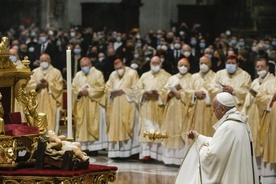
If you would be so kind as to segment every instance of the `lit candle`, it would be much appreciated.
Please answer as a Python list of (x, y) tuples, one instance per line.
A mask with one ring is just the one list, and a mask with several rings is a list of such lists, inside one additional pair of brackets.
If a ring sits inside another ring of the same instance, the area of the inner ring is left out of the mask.
[(69, 47), (66, 51), (66, 59), (67, 65), (66, 63), (67, 69), (67, 102), (67, 138), (71, 140), (73, 139), (72, 134), (72, 86), (71, 81), (72, 83), (71, 64), (71, 50)]

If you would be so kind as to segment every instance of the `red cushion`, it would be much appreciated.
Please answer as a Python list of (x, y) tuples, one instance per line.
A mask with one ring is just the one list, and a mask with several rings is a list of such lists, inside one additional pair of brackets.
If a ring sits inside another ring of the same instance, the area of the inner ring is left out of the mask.
[(20, 124), (5, 124), (5, 135), (15, 136), (31, 134), (39, 134), (39, 128), (37, 127), (32, 126), (28, 126), (28, 124), (27, 123), (24, 123)]
[(12, 124), (21, 124), (21, 116), (20, 112), (15, 112), (7, 114), (9, 115), (9, 122)]

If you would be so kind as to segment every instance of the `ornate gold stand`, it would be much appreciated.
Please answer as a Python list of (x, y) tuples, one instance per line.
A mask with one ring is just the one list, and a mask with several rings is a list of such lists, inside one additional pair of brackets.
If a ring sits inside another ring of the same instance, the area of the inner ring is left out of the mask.
[(64, 177), (44, 176), (4, 176), (6, 175), (1, 176), (3, 184), (54, 184), (105, 184), (109, 182), (114, 182), (116, 179), (116, 171), (109, 171), (107, 172), (96, 172), (83, 174), (78, 176), (70, 177)]
[[(0, 137), (0, 168), (15, 168), (19, 166), (19, 165), (30, 164), (34, 164), (35, 160), (32, 158), (35, 150), (37, 146), (37, 139), (39, 135), (33, 134), (35, 135), (15, 136), (4, 136)], [(19, 157), (18, 155), (19, 151), (24, 151), (25, 149), (26, 153), (24, 157)]]

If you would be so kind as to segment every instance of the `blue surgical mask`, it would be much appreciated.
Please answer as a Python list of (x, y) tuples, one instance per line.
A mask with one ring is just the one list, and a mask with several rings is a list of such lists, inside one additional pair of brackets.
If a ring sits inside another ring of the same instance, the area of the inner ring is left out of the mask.
[(196, 45), (197, 43), (197, 41), (195, 40), (191, 40), (190, 43), (192, 46)]
[(199, 44), (200, 48), (205, 48), (206, 46), (206, 44), (202, 42), (202, 43)]
[(17, 61), (17, 60), (16, 56), (11, 56), (9, 57), (12, 62), (16, 63)]
[(269, 50), (270, 46), (269, 44), (264, 44), (266, 50)]
[(138, 54), (134, 54), (134, 58), (137, 59), (139, 58), (139, 55)]
[(274, 48), (276, 45), (276, 41), (272, 41), (271, 43)]
[(121, 42), (121, 37), (116, 37), (116, 41), (119, 42)]
[(237, 40), (231, 40), (231, 44), (234, 45), (236, 45), (237, 44)]
[(46, 41), (46, 37), (42, 36), (38, 38), (40, 39), (38, 40), (42, 43), (45, 43)]
[(82, 71), (86, 76), (90, 71), (90, 67), (86, 66), (87, 67), (82, 67)]
[(137, 48), (139, 48), (143, 45), (141, 43), (137, 43), (135, 44)]
[(80, 54), (81, 53), (81, 49), (74, 49), (74, 54)]
[(35, 32), (31, 32), (30, 36), (33, 37), (37, 36), (36, 35), (36, 33)]
[(236, 64), (226, 64), (226, 69), (229, 74), (232, 74), (236, 72)]
[(241, 48), (242, 47), (246, 44), (243, 42), (238, 42), (238, 44)]

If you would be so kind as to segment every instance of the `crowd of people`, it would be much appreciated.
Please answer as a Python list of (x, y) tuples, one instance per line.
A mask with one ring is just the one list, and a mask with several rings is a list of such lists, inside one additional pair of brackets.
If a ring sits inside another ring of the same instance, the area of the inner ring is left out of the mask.
[[(228, 31), (220, 35), (212, 42), (196, 29), (190, 30), (185, 24), (178, 28), (172, 28), (169, 32), (159, 29), (155, 31), (151, 30), (143, 36), (137, 28), (128, 33), (104, 30), (94, 33), (92, 28), (73, 27), (67, 32), (63, 30), (49, 27), (40, 30), (34, 26), (26, 28), (20, 26), (18, 30), (11, 29), (5, 33), (10, 41), (10, 59), (20, 68), (24, 56), (28, 56), (34, 73), (26, 89), (35, 89), (38, 93), (37, 98), (39, 102), (38, 111), (47, 113), (48, 129), (56, 130), (56, 113), (62, 102), (63, 81), (66, 81), (66, 72), (71, 72), (73, 76), (72, 87), (74, 99), (73, 115), (76, 126), (76, 138), (82, 144), (82, 148), (92, 151), (107, 149), (109, 158), (126, 157), (139, 153), (141, 160), (147, 162), (152, 159), (161, 161), (168, 165), (180, 165), (188, 148), (189, 142), (185, 133), (192, 129), (204, 135), (210, 136), (214, 134), (213, 126), (217, 120), (211, 102), (216, 95), (222, 92), (226, 92), (233, 95), (236, 109), (244, 114), (248, 115), (248, 121), (252, 130), (254, 147), (260, 175), (264, 184), (275, 180), (276, 158), (275, 136), (276, 108), (274, 104), (276, 100), (276, 80), (275, 76), (276, 48), (276, 37), (260, 38), (252, 39), (250, 44), (246, 38), (233, 35)], [(168, 139), (162, 140), (157, 139), (153, 140), (143, 134), (150, 131), (168, 132)], [(72, 48), (72, 71), (66, 71), (65, 49)]]

